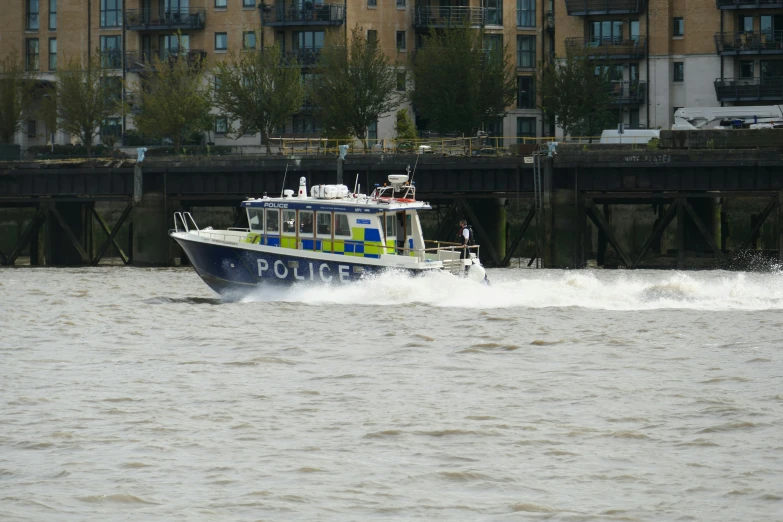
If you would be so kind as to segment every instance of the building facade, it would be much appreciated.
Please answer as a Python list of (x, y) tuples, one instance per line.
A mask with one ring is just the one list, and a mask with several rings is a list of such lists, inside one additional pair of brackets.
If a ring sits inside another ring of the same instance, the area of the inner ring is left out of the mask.
[(563, 57), (568, 46), (583, 47), (599, 66), (608, 68), (613, 85), (613, 104), (618, 120), (632, 127), (669, 128), (673, 122), (673, 114), (679, 107), (711, 107), (725, 105), (763, 105), (783, 103), (783, 0), (555, 0), (556, 54)]
[[(305, 78), (311, 71), (320, 51), (331, 38), (348, 39), (354, 26), (360, 26), (393, 61), (406, 65), (428, 31), (448, 29), (468, 18), (472, 27), (484, 31), (487, 47), (506, 46), (517, 71), (518, 96), (505, 117), (485, 129), (493, 136), (506, 136), (509, 144), (517, 137), (535, 137), (549, 133), (536, 106), (535, 71), (537, 64), (554, 50), (555, 11), (551, 0), (119, 0), (12, 0), (0, 20), (0, 58), (16, 48), (24, 57), (26, 67), (44, 81), (53, 81), (57, 65), (67, 59), (85, 60), (95, 49), (101, 52), (101, 65), (113, 75), (135, 83), (156, 56), (201, 57), (211, 61), (222, 60), (232, 51), (239, 52), (278, 43), (285, 53), (296, 56)], [(71, 136), (49, 133), (41, 121), (32, 116), (16, 141), (24, 146), (72, 142)], [(306, 101), (301, 111), (293, 116), (281, 134), (288, 136), (316, 136), (319, 128)], [(218, 144), (259, 145), (259, 136), (244, 136), (235, 141), (225, 135), (231, 123), (216, 113), (215, 129), (207, 139)], [(368, 133), (372, 139), (394, 138), (394, 118), (392, 114), (381, 119)], [(132, 114), (126, 119), (115, 117), (106, 122), (104, 133), (125, 134), (132, 126)]]

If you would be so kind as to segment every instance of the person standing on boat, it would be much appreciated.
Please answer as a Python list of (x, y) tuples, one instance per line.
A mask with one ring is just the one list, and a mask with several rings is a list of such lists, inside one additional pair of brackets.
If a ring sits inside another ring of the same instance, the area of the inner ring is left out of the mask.
[[(462, 246), (460, 254), (460, 259), (463, 260), (468, 258), (468, 247), (470, 243), (470, 230), (465, 219), (459, 221), (460, 229), (458, 235), (458, 241)], [(470, 266), (465, 266), (465, 271), (467, 272)]]

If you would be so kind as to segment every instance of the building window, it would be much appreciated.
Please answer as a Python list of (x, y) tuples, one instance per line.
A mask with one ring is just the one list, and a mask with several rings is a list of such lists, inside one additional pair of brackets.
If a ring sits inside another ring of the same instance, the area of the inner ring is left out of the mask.
[(26, 39), (26, 70), (31, 71), (35, 71), (39, 70), (39, 40), (36, 38), (32, 39)]
[(684, 19), (681, 17), (675, 17), (673, 20), (674, 25), (673, 26), (673, 36), (680, 37), (684, 36)]
[(517, 107), (524, 109), (536, 109), (535, 80), (532, 76), (520, 76), (517, 80), (518, 93), (517, 94)]
[(630, 40), (636, 43), (640, 42), (639, 41), (640, 35), (640, 26), (638, 20), (632, 20), (630, 23), (630, 27), (629, 32), (630, 36)]
[(603, 21), (594, 21), (590, 22), (589, 29), (590, 40), (593, 44), (600, 45), (609, 45), (613, 43), (621, 43), (623, 36), (623, 21), (619, 20), (605, 20)]
[(524, 138), (536, 138), (536, 117), (517, 117), (517, 139), (518, 143), (524, 143)]
[(405, 51), (406, 49), (406, 32), (404, 31), (397, 31), (396, 34), (396, 46), (398, 51)]
[(367, 33), (367, 41), (369, 45), (377, 45), (377, 30), (368, 30)]
[(30, 138), (37, 138), (36, 120), (32, 119), (30, 119), (27, 123), (27, 137)]
[(295, 115), (292, 120), (293, 128), (293, 132), (297, 134), (313, 134), (319, 131), (317, 127), (314, 117), (309, 115)]
[(536, 36), (527, 36), (517, 35), (517, 68), (535, 68), (536, 50)]
[(39, 0), (27, 0), (26, 7), (26, 30), (39, 30)]
[(216, 7), (214, 8), (226, 8), (227, 6), (227, 0), (215, 0), (214, 6)]
[(254, 8), (255, 6), (255, 0), (243, 0), (243, 4), (242, 2), (243, 7), (247, 7)]
[(48, 57), (49, 61), (49, 71), (55, 71), (57, 67), (57, 42), (56, 38), (50, 38), (49, 41)]
[(57, 0), (49, 0), (49, 30), (56, 30), (57, 26)]
[(673, 82), (684, 82), (684, 62), (674, 62), (674, 75)]
[(223, 116), (215, 117), (215, 134), (223, 135), (226, 134), (228, 127), (227, 118)]
[(120, 138), (122, 131), (122, 119), (118, 117), (107, 118), (107, 119), (103, 121), (100, 132), (101, 137), (112, 136), (115, 138)]
[(115, 102), (119, 102), (122, 97), (122, 78), (118, 76), (106, 76), (108, 77), (101, 78), (100, 81), (105, 93), (107, 94), (109, 99)]
[(486, 12), (486, 21), (487, 25), (502, 25), (502, 13), (503, 9), (502, 4), (502, 0), (485, 0)]
[(367, 131), (367, 138), (369, 142), (377, 141), (378, 137), (378, 125), (376, 120), (375, 122), (371, 123), (368, 128)]
[(227, 50), (227, 33), (223, 32), (215, 33), (215, 38), (214, 49), (217, 51), (222, 51)]
[(517, 0), (517, 27), (535, 27), (535, 8), (536, 0)]
[(405, 91), (406, 89), (406, 72), (404, 71), (398, 71), (397, 73), (396, 90), (399, 91)]
[(740, 62), (740, 78), (749, 79), (754, 77), (754, 62), (751, 60), (744, 60)]
[(397, 8), (405, 8), (406, 6), (406, 0), (396, 0), (396, 4)]
[(100, 39), (101, 64), (102, 68), (111, 69), (117, 69), (121, 68), (121, 36), (101, 36)]
[(243, 32), (243, 48), (247, 50), (254, 50), (256, 47), (256, 33), (253, 31)]
[(367, 0), (367, 6), (370, 7), (377, 7), (377, 0)]
[(632, 129), (636, 129), (640, 128), (640, 112), (638, 108), (629, 108), (629, 127)]
[(100, 7), (100, 27), (119, 27), (121, 24), (122, 0), (101, 0)]

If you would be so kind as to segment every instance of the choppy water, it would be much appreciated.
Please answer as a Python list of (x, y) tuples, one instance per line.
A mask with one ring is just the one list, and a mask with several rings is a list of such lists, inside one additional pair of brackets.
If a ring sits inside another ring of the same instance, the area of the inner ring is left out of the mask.
[(0, 273), (0, 520), (139, 520), (683, 520), (760, 521), (783, 520), (783, 279), (782, 273), (489, 270), (494, 286), (488, 288), (444, 275), (412, 280), (393, 274), (347, 287), (280, 289), (237, 302), (222, 302), (189, 270), (97, 269), (1, 269)]

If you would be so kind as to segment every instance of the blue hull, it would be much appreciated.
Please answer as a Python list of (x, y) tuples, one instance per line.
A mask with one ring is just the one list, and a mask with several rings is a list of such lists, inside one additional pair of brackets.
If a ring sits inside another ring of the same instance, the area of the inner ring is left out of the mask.
[[(220, 294), (250, 293), (260, 287), (269, 285), (288, 286), (297, 283), (338, 284), (359, 280), (366, 276), (384, 271), (386, 267), (369, 265), (358, 261), (362, 258), (346, 256), (344, 260), (336, 261), (314, 260), (300, 255), (288, 254), (286, 249), (281, 248), (279, 253), (261, 252), (224, 245), (187, 240), (174, 238), (183, 249), (195, 270), (205, 283)], [(410, 274), (420, 273), (424, 270), (403, 269)]]

